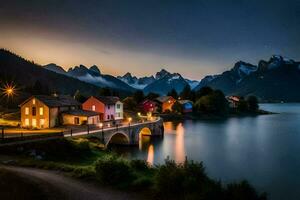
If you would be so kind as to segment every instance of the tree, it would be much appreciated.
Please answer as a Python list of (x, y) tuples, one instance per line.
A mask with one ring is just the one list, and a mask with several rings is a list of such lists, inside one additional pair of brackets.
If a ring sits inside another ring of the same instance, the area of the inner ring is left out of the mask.
[(200, 90), (196, 91), (195, 98), (195, 100), (197, 100), (201, 98), (203, 96), (205, 96), (213, 93), (214, 91), (212, 88), (208, 87), (202, 87)]
[(237, 105), (237, 110), (240, 112), (244, 112), (248, 111), (248, 104), (246, 100), (242, 97), (241, 97)]
[(110, 90), (110, 88), (106, 87), (102, 88), (100, 88), (99, 95), (102, 96), (111, 96), (112, 94)]
[(177, 101), (173, 104), (172, 109), (172, 111), (176, 113), (181, 114), (183, 113), (183, 108), (182, 104), (181, 104)]
[(138, 91), (134, 92), (133, 97), (137, 104), (142, 102), (143, 101), (145, 97), (143, 91), (141, 90), (136, 90)]
[(124, 99), (123, 102), (124, 109), (127, 110), (133, 111), (137, 110), (137, 103), (133, 97), (128, 97)]
[(259, 109), (258, 100), (255, 96), (250, 96), (247, 98), (247, 102), (249, 111), (254, 112), (258, 110)]
[(210, 94), (204, 95), (197, 100), (194, 106), (195, 110), (200, 113), (211, 114), (223, 115), (223, 114), (227, 113), (228, 109), (228, 103), (222, 91), (218, 90), (211, 92)]
[(178, 94), (175, 89), (173, 89), (169, 92), (167, 92), (169, 93), (166, 95), (171, 96), (175, 99), (178, 99)]
[(77, 90), (74, 95), (74, 99), (81, 103), (85, 102), (87, 99), (86, 97), (81, 94), (79, 90)]
[(192, 97), (191, 92), (192, 94), (191, 87), (188, 85), (186, 85), (180, 94), (181, 99), (190, 99), (191, 100), (192, 98), (191, 95)]
[(153, 100), (154, 100), (158, 97), (160, 96), (156, 93), (150, 92), (146, 97), (146, 99)]

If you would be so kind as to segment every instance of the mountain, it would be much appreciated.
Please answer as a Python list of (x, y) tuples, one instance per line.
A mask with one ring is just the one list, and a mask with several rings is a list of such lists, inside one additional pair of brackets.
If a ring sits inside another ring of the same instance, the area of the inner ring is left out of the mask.
[(190, 85), (191, 89), (193, 89), (198, 86), (198, 84), (201, 82), (194, 80), (190, 80), (185, 78), (185, 81)]
[(55, 72), (61, 74), (66, 74), (66, 72), (62, 67), (57, 65), (53, 63), (51, 63), (49, 64), (44, 66), (45, 69)]
[(194, 90), (198, 90), (204, 86), (208, 86), (213, 88), (222, 90), (227, 95), (242, 95), (240, 96), (254, 95), (258, 97), (263, 101), (300, 101), (300, 93), (298, 93), (300, 82), (300, 62), (296, 62), (293, 60), (278, 55), (273, 55), (268, 61), (260, 60), (257, 66), (240, 61), (235, 64), (233, 68), (218, 75), (208, 76), (201, 80), (199, 84)]
[(145, 88), (146, 86), (155, 81), (155, 78), (153, 76), (137, 78), (136, 76), (132, 76), (131, 73), (127, 72), (124, 76), (118, 76), (117, 78), (121, 80), (126, 83), (132, 87), (137, 89), (141, 89), (141, 90)]
[[(134, 88), (142, 90), (145, 89), (144, 91), (147, 93), (152, 92), (161, 93), (159, 94), (165, 95), (170, 91), (164, 92), (162, 92), (152, 85), (160, 85), (162, 82), (160, 80), (167, 76), (166, 80), (172, 78), (170, 77), (175, 77), (178, 75), (182, 78), (181, 74), (175, 73), (173, 74), (164, 69), (160, 69), (162, 70), (158, 72), (153, 76), (137, 78), (136, 76), (132, 76), (132, 74), (128, 72), (123, 76), (116, 77), (129, 85)], [(168, 87), (170, 90), (174, 88), (174, 89), (178, 90), (178, 88), (182, 88), (184, 84), (184, 86), (188, 83), (192, 89), (196, 87), (199, 83), (199, 81), (186, 79), (182, 80), (180, 78), (180, 81), (182, 85), (180, 87), (179, 84), (181, 84), (177, 81), (170, 81), (172, 82), (167, 81)], [(173, 83), (177, 85), (172, 86)], [(155, 82), (159, 83), (155, 84)]]
[(53, 64), (47, 66), (48, 70), (39, 65), (25, 59), (7, 50), (0, 49), (0, 77), (1, 82), (9, 82), (13, 81), (17, 86), (17, 88), (21, 88), (18, 93), (25, 92), (37, 84), (39, 87), (48, 88), (46, 89), (53, 92), (55, 91), (64, 94), (74, 94), (78, 90), (84, 95), (88, 96), (97, 93), (99, 89), (97, 86), (83, 82), (71, 77), (66, 76), (62, 74), (50, 71), (50, 67), (53, 70), (57, 70), (57, 72), (63, 72), (61, 68)]
[(49, 64), (43, 67), (49, 70), (58, 73), (63, 74), (67, 76), (72, 77), (91, 84), (101, 87), (106, 87), (115, 88), (113, 89), (128, 91), (133, 92), (135, 89), (125, 83), (114, 77), (110, 75), (106, 75), (102, 74), (98, 66), (94, 65), (90, 67), (89, 68), (83, 65), (76, 66), (72, 68), (69, 68), (67, 72), (61, 67), (54, 64)]
[[(158, 72), (156, 75), (157, 80), (150, 84), (145, 87), (143, 91), (147, 94), (151, 92), (153, 92), (161, 95), (165, 95), (170, 91), (173, 89), (174, 89), (179, 93), (188, 85), (190, 85), (187, 82), (180, 74), (176, 73), (171, 74), (171, 73), (161, 70), (162, 73)], [(161, 75), (164, 74), (164, 76)]]

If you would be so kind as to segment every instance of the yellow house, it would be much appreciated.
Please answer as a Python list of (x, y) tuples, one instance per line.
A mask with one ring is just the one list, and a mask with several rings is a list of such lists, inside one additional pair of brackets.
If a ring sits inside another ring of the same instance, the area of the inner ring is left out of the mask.
[(51, 128), (56, 126), (60, 124), (60, 114), (65, 111), (75, 110), (80, 108), (81, 104), (74, 99), (70, 96), (64, 95), (54, 96), (40, 95), (36, 95), (31, 97), (26, 100), (20, 105), (21, 117), (21, 127), (30, 128), (40, 128), (38, 129), (47, 128)]

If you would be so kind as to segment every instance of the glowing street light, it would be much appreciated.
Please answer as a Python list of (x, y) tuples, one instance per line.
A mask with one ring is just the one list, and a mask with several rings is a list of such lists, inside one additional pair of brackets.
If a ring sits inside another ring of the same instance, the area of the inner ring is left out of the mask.
[(9, 98), (14, 96), (16, 93), (16, 86), (12, 84), (7, 84), (3, 87), (5, 88), (1, 88), (3, 95)]

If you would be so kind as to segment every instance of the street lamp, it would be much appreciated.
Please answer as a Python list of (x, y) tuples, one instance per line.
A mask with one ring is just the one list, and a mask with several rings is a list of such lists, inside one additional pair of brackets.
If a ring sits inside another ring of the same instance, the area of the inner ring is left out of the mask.
[(128, 118), (129, 126), (130, 127), (132, 119), (131, 117)]
[(9, 97), (13, 97), (16, 93), (16, 86), (12, 84), (7, 84), (3, 87), (5, 88), (2, 88), (2, 93), (9, 98)]

